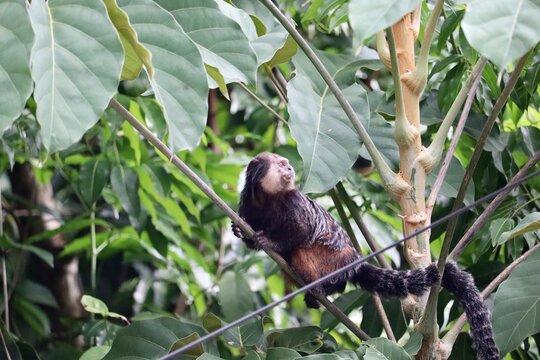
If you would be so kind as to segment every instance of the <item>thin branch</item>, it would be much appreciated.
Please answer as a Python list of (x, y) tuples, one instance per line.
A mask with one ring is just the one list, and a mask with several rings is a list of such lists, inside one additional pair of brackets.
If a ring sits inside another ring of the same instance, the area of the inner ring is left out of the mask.
[[(337, 194), (342, 201), (344, 202), (371, 249), (374, 253), (379, 250), (372, 236), (365, 223), (364, 223), (356, 206), (347, 193), (341, 181), (336, 186)], [(381, 318), (382, 324), (389, 339), (396, 342), (395, 336), (391, 327), (386, 313), (380, 297), (376, 292), (373, 295), (376, 308)], [(383, 254), (378, 254), (376, 258), (381, 266), (390, 269), (391, 267), (387, 261)], [(358, 248), (360, 247), (357, 240)], [(357, 250), (361, 253), (360, 249)]]
[[(484, 225), (489, 218), (503, 201), (512, 189), (509, 189), (497, 195), (489, 204), (479, 217), (475, 221), (459, 241), (450, 254), (449, 258), (454, 261), (458, 259), (467, 245), (471, 242), (474, 234)], [(511, 180), (508, 184), (518, 181), (525, 176), (528, 170), (530, 169), (540, 161), (540, 151), (537, 151), (531, 158), (518, 172)]]
[(405, 182), (392, 171), (373, 142), (360, 120), (332, 77), (321, 61), (295, 27), (276, 6), (271, 0), (259, 0), (263, 5), (268, 8), (275, 17), (285, 28), (307, 56), (335, 96), (337, 101), (343, 109), (363, 142), (380, 174), (384, 185), (393, 195), (402, 193), (410, 187)]
[(281, 87), (280, 84), (276, 78), (270, 68), (265, 67), (266, 72), (272, 83), (282, 102), (286, 104), (288, 103), (288, 98), (286, 92), (286, 90)]
[[(432, 142), (429, 146), (418, 159), (422, 164), (428, 173), (432, 171), (435, 166), (439, 163), (440, 159), (449, 129), (460, 111), (463, 104), (466, 99), (468, 94), (470, 95), (471, 90), (476, 80), (480, 78), (487, 59), (482, 57), (477, 62), (470, 75), (459, 92), (442, 122)], [(462, 116), (461, 121), (464, 112), (462, 112)]]
[(279, 114), (267, 104), (252, 91), (245, 85), (242, 83), (238, 83), (239, 86), (245, 91), (255, 100), (273, 115), (280, 121), (284, 123), (286, 125), (288, 125), (288, 122)]
[[(157, 137), (139, 121), (115, 99), (111, 99), (109, 105), (134, 127), (143, 137), (160, 151), (164, 155), (185, 175), (200, 189), (209, 197), (211, 201), (219, 207), (244, 233), (248, 237), (254, 237), (255, 233), (253, 229), (216, 194), (212, 188), (208, 185), (194, 172)], [(364, 340), (370, 337), (355, 324), (336, 306), (329, 301), (326, 297), (315, 294), (313, 294), (317, 299), (323, 305), (358, 337)], [(301, 279), (291, 271), (284, 259), (278, 254), (270, 250), (265, 250), (268, 255), (288, 274), (296, 281), (302, 285)]]
[[(533, 253), (540, 248), (540, 243), (537, 244), (515, 260), (500, 273), (481, 293), (483, 298), (486, 299), (503, 281), (507, 279), (512, 272), (517, 266), (523, 262)], [(455, 342), (460, 332), (466, 321), (466, 315), (462, 314), (459, 318), (454, 324), (451, 330), (443, 337), (442, 342), (444, 347), (448, 347), (448, 355), (450, 354), (451, 348)]]
[[(373, 252), (377, 252), (379, 249), (376, 242), (373, 237), (367, 226), (363, 220), (357, 207), (355, 203), (351, 199), (346, 190), (340, 181), (336, 186), (341, 198), (344, 200), (345, 204), (354, 220), (356, 224), (362, 233), (368, 245)], [(388, 269), (392, 269), (390, 265), (386, 259), (383, 254), (378, 254), (376, 258), (381, 266)]]
[(459, 120), (453, 135), (453, 137), (439, 173), (433, 186), (427, 204), (428, 218), (431, 218), (431, 214), (440, 190), (456, 148), (462, 133), (475, 97), (477, 88), (480, 80), (480, 76), (477, 76), (471, 87)]
[(436, 26), (444, 5), (444, 0), (437, 0), (428, 20), (424, 33), (417, 65), (416, 69), (414, 70), (413, 77), (419, 78), (424, 84), (422, 88), (424, 88), (427, 81), (428, 71), (428, 66), (429, 52), (432, 42), (433, 36), (435, 32)]
[(381, 318), (382, 324), (385, 331), (388, 337), (388, 339), (394, 342), (397, 342), (396, 338), (394, 334), (387, 315), (380, 297), (377, 293), (373, 293), (374, 303), (375, 303), (375, 307)]
[[(472, 156), (468, 165), (453, 206), (452, 211), (457, 210), (461, 205), (465, 197), (466, 191), (478, 163), (484, 147), (494, 124), (516, 84), (530, 52), (529, 52), (520, 59), (501, 94), (497, 100), (486, 122), (478, 139)], [(449, 221), (440, 254), (438, 265), (439, 271), (443, 272), (450, 246), (459, 218), (455, 217)]]
[[(456, 211), (461, 205), (465, 196), (468, 185), (476, 168), (485, 143), (491, 131), (493, 125), (515, 85), (527, 58), (527, 53), (518, 63), (507, 84), (492, 110), (477, 141), (474, 151), (466, 171), (451, 212)], [(432, 287), (430, 292), (423, 317), (420, 322), (419, 327), (422, 333), (435, 334), (436, 325), (436, 312), (439, 289), (440, 289), (440, 281)], [(457, 225), (458, 215), (449, 221), (443, 242), (438, 262), (438, 269), (442, 279), (450, 245)]]
[(342, 200), (338, 194), (335, 188), (329, 190), (329, 194), (333, 201), (344, 228), (351, 240), (353, 245), (358, 252), (362, 255), (360, 244), (353, 230), (349, 219), (343, 207)]

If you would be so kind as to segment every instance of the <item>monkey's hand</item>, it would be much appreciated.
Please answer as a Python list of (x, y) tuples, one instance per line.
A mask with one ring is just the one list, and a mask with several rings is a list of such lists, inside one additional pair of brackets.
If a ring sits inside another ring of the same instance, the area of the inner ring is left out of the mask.
[(254, 244), (254, 249), (272, 250), (272, 251), (280, 253), (281, 248), (280, 248), (278, 244), (265, 235), (263, 231), (258, 231), (254, 234), (256, 235), (251, 239)]

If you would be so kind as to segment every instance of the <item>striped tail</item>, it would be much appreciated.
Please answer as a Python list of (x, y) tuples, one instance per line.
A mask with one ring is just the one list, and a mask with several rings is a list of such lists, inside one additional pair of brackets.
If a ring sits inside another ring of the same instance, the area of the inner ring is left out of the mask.
[(355, 276), (351, 279), (354, 284), (358, 285), (367, 290), (372, 292), (376, 292), (385, 297), (391, 296), (403, 298), (409, 294), (420, 295), (429, 289), (439, 278), (439, 274), (436, 265), (432, 264), (424, 269), (416, 269), (405, 271), (400, 271), (380, 268), (366, 263), (362, 263), (356, 269)]
[(475, 284), (471, 275), (465, 271), (460, 269), (455, 263), (447, 263), (442, 280), (442, 286), (455, 295), (456, 299), (463, 305), (471, 329), (473, 342), (478, 357), (483, 360), (500, 360), (499, 351), (495, 344), (489, 311), (484, 303), (480, 293)]

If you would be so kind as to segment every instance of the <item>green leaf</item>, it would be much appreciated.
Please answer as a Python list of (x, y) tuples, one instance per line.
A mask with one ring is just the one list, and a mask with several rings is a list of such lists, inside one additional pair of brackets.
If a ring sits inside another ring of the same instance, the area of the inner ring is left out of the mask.
[(540, 15), (540, 0), (474, 0), (467, 5), (467, 11), (462, 22), (462, 28), (469, 42), (476, 50), (502, 68), (506, 66), (523, 55), (540, 41), (540, 33), (538, 29), (538, 19)]
[(249, 14), (250, 14), (253, 21), (258, 28), (257, 32), (259, 36), (253, 39), (250, 38), (250, 42), (257, 55), (257, 59), (258, 65), (268, 62), (269, 67), (273, 67), (288, 60), (296, 53), (297, 45), (295, 41), (289, 36), (287, 31), (283, 27), (271, 14), (261, 2), (248, 0), (235, 0), (234, 4)]
[(154, 74), (154, 70), (152, 66), (150, 53), (138, 40), (137, 35), (130, 23), (127, 15), (118, 5), (115, 0), (104, 0), (109, 16), (118, 33), (125, 52), (125, 57), (121, 77), (122, 80), (131, 79), (136, 79), (141, 71), (143, 63), (148, 73), (150, 78), (152, 78)]
[(372, 338), (364, 342), (373, 346), (382, 354), (387, 358), (393, 360), (412, 360), (411, 356), (401, 347), (395, 343), (386, 338)]
[[(465, 170), (459, 161), (454, 156), (450, 163), (446, 176), (444, 178), (440, 191), (440, 195), (452, 198), (456, 197), (464, 176), (465, 174)], [(474, 200), (474, 184), (472, 180), (468, 186), (465, 197), (464, 202), (467, 205), (471, 204)], [(442, 161), (433, 172), (429, 174), (426, 180), (427, 185), (432, 186), (435, 182), (437, 176), (442, 165)]]
[(84, 352), (82, 356), (81, 355), (80, 360), (99, 360), (103, 359), (110, 350), (112, 346), (108, 346), (104, 345), (105, 346), (99, 346), (93, 347)]
[(28, 242), (32, 243), (51, 238), (59, 234), (65, 234), (65, 235), (77, 232), (80, 230), (87, 228), (94, 224), (101, 227), (105, 229), (110, 229), (110, 224), (103, 220), (99, 219), (73, 219), (64, 224), (56, 229), (42, 232), (29, 238)]
[(17, 295), (25, 298), (37, 304), (49, 306), (53, 308), (58, 308), (58, 304), (55, 297), (50, 290), (46, 287), (38, 283), (26, 279), (17, 285), (16, 290)]
[(405, 345), (404, 344), (403, 348), (409, 355), (413, 356), (417, 354), (420, 349), (422, 345), (423, 336), (420, 332), (416, 331), (412, 332), (409, 339)]
[(106, 161), (97, 159), (99, 160), (91, 160), (85, 163), (81, 168), (78, 179), (80, 192), (83, 199), (90, 209), (100, 196), (106, 184), (109, 177), (109, 167)]
[[(346, 314), (348, 314), (353, 310), (358, 308), (362, 304), (363, 304), (370, 295), (369, 293), (360, 289), (355, 289), (338, 297), (334, 302), (334, 306), (335, 305)], [(335, 318), (335, 316), (326, 310), (322, 313), (320, 324), (321, 328), (328, 331), (332, 329), (339, 324), (339, 320)]]
[[(288, 83), (287, 91), (289, 98), (288, 110), (290, 115), (289, 121), (291, 134), (298, 144), (298, 150), (304, 162), (304, 179), (303, 192), (324, 192), (333, 186), (346, 175), (357, 158), (361, 146), (357, 133), (333, 94), (322, 80), (320, 76), (305, 60), (305, 56), (298, 53), (293, 60), (298, 74)], [(342, 90), (360, 119), (367, 125), (370, 114), (366, 91), (359, 85), (354, 83), (354, 75), (360, 63), (344, 64), (335, 63), (329, 70), (335, 79), (341, 86)]]
[(0, 3), (0, 40), (0, 44), (2, 44), (2, 50), (0, 53), (0, 132), (5, 131), (21, 114), (25, 106), (26, 101), (32, 92), (33, 85), (30, 70), (30, 53), (34, 38), (25, 2), (17, 0), (5, 0)]
[(275, 347), (277, 348), (268, 348), (266, 358), (266, 360), (296, 360), (300, 358), (301, 358), (301, 356), (298, 352), (291, 349), (285, 348)]
[(185, 0), (180, 2), (172, 0), (155, 0), (159, 5), (171, 12), (175, 19), (180, 24), (187, 34), (197, 45), (205, 64), (217, 68), (224, 79), (226, 83), (239, 82), (255, 84), (256, 80), (257, 58), (253, 49), (239, 24), (224, 14), (223, 10), (230, 11), (231, 6), (223, 2), (217, 2), (213, 0)]
[(540, 318), (538, 315), (540, 312), (540, 275), (540, 251), (535, 251), (529, 258), (515, 268), (510, 277), (501, 284), (495, 295), (493, 314), (493, 327), (495, 340), (499, 348), (502, 356), (503, 355), (513, 350), (527, 337), (540, 331)]
[(517, 226), (513, 230), (502, 233), (499, 239), (498, 238), (498, 243), (501, 244), (511, 239), (529, 232), (535, 231), (540, 229), (540, 212), (535, 212), (525, 216), (522, 220), (520, 220)]
[(3, 234), (5, 235), (0, 236), (0, 248), (7, 249), (17, 249), (31, 252), (42, 260), (46, 263), (51, 267), (54, 267), (54, 258), (52, 254), (47, 251), (32, 245), (20, 243), (13, 241), (7, 234)]
[(207, 115), (207, 81), (201, 57), (195, 45), (176, 21), (171, 14), (150, 0), (118, 0), (118, 4), (128, 15), (132, 26), (135, 30), (141, 44), (152, 53), (152, 64), (155, 72), (154, 77), (149, 79), (156, 98), (162, 107), (167, 124), (169, 135), (168, 144), (175, 151), (187, 149), (192, 149), (198, 144), (205, 127)]
[[(171, 348), (174, 343), (195, 333), (201, 336), (205, 335), (206, 331), (197, 325), (180, 321), (172, 318), (164, 317), (138, 321), (130, 325), (119, 330), (114, 340), (110, 351), (104, 358), (104, 360), (117, 360), (138, 358), (151, 359), (155, 359), (163, 356), (169, 353)], [(217, 347), (214, 342), (207, 342), (202, 345), (206, 351), (213, 355), (218, 355)]]
[(323, 345), (323, 340), (324, 334), (320, 328), (315, 326), (306, 326), (302, 327), (286, 329), (280, 334), (276, 338), (274, 342), (274, 346), (279, 347), (284, 347), (298, 351), (308, 353), (313, 353)]
[[(112, 96), (116, 93), (119, 82), (123, 59), (123, 50), (117, 34), (108, 17), (105, 6), (99, 1), (71, 0), (51, 0), (46, 3), (42, 1), (32, 1), (29, 6), (29, 12), (36, 39), (31, 55), (32, 67), (32, 74), (35, 84), (34, 96), (37, 106), (36, 117), (41, 126), (41, 135), (44, 145), (52, 152), (66, 148), (78, 140), (89, 128), (95, 124), (107, 106)], [(99, 61), (95, 60), (99, 53)]]
[(363, 40), (392, 25), (400, 19), (406, 14), (412, 11), (421, 4), (421, 0), (380, 0), (375, 2), (368, 0), (351, 0), (349, 4), (349, 17), (355, 40), (360, 44)]
[(244, 315), (248, 312), (254, 310), (255, 307), (253, 299), (253, 294), (248, 284), (243, 276), (240, 272), (227, 271), (223, 275), (219, 282), (220, 291), (218, 296), (219, 300), (225, 320), (229, 322), (238, 318)]
[(112, 169), (110, 179), (113, 191), (119, 199), (123, 208), (129, 216), (131, 224), (136, 228), (140, 229), (143, 227), (146, 220), (146, 214), (141, 207), (140, 199), (138, 195), (139, 181), (136, 172), (130, 168), (125, 168), (116, 166)]
[(514, 220), (509, 218), (498, 218), (500, 219), (495, 219), (489, 223), (489, 229), (491, 240), (492, 245), (494, 246), (498, 244), (502, 244), (504, 241), (501, 242), (501, 235), (506, 232), (510, 230), (514, 225)]
[(363, 360), (394, 360), (387, 357), (375, 348), (373, 347), (368, 347), (363, 358)]
[[(174, 351), (181, 348), (186, 345), (196, 340), (200, 339), (200, 335), (196, 332), (195, 332), (174, 342), (171, 347), (169, 351), (170, 352)], [(184, 354), (188, 356), (197, 357), (201, 356), (204, 352), (203, 344), (199, 344), (186, 352)]]
[(104, 317), (106, 317), (109, 312), (108, 308), (104, 302), (99, 299), (93, 297), (88, 295), (83, 295), (81, 299), (81, 303), (86, 311), (92, 313), (100, 315)]

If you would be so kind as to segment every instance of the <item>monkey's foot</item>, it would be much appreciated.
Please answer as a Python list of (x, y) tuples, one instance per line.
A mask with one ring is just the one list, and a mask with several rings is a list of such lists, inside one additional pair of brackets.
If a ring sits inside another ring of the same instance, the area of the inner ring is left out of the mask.
[(231, 226), (231, 229), (234, 235), (239, 238), (243, 240), (247, 238), (246, 237), (243, 232), (238, 225), (237, 225), (233, 223)]

